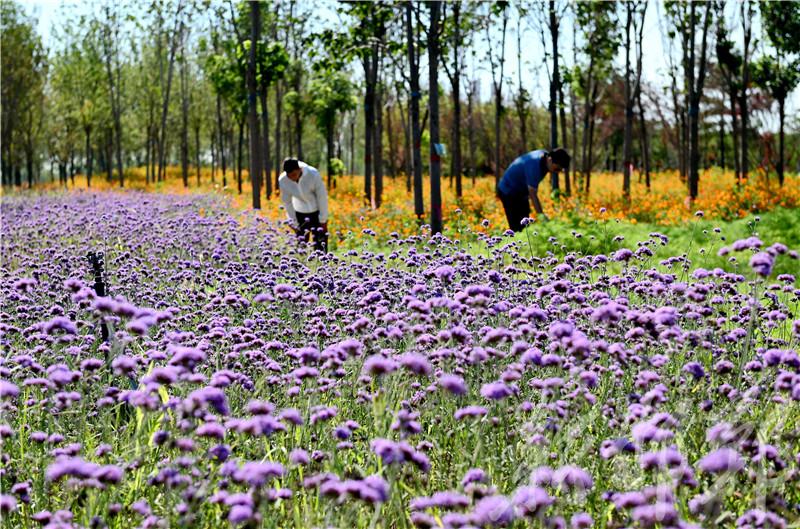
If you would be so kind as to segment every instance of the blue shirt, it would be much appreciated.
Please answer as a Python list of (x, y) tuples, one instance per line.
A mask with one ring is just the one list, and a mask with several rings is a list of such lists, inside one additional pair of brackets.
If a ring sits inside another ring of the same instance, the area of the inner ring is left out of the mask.
[(543, 150), (537, 150), (522, 155), (515, 159), (512, 163), (506, 170), (498, 185), (499, 191), (505, 195), (528, 194), (528, 187), (537, 188), (539, 184), (544, 178), (547, 173), (547, 171), (544, 161), (547, 151)]

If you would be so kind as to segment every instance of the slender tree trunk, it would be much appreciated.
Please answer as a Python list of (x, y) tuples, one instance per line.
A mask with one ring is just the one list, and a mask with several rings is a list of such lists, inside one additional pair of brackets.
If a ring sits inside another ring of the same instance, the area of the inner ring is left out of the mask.
[(188, 146), (189, 142), (188, 137), (188, 113), (189, 107), (188, 94), (187, 63), (185, 55), (186, 28), (182, 22), (180, 31), (182, 38), (182, 58), (180, 70), (181, 112), (181, 164), (182, 176), (184, 188), (188, 188), (188, 165), (189, 159)]
[(333, 122), (325, 129), (327, 162), (326, 164), (327, 172), (327, 184), (329, 189), (334, 188), (333, 178), (334, 178), (331, 161), (334, 156), (334, 129), (335, 125)]
[(215, 174), (217, 166), (217, 158), (218, 154), (216, 144), (216, 137), (217, 135), (215, 126), (211, 134), (210, 142), (211, 156), (211, 172), (210, 179), (212, 186), (215, 182)]
[(161, 181), (165, 178), (166, 162), (166, 125), (169, 107), (169, 103), (176, 51), (178, 42), (182, 39), (182, 32), (183, 26), (180, 22), (180, 13), (183, 5), (179, 2), (177, 11), (170, 49), (166, 88), (163, 98), (160, 131), (158, 162), (158, 180)]
[(242, 154), (243, 150), (244, 130), (244, 120), (238, 122), (238, 139), (237, 162), (237, 178), (238, 192), (241, 196), (242, 192)]
[(477, 171), (476, 164), (476, 156), (475, 127), (474, 104), (476, 87), (475, 86), (476, 81), (471, 79), (467, 102), (468, 106), (467, 111), (468, 115), (467, 119), (469, 124), (467, 137), (469, 156), (469, 168), (472, 186), (474, 188), (476, 184), (476, 175)]
[(590, 59), (589, 67), (587, 73), (587, 87), (584, 104), (584, 116), (581, 160), (583, 161), (582, 175), (584, 187), (584, 193), (588, 194), (590, 183), (590, 177), (591, 165), (589, 153), (591, 147), (590, 122), (593, 123), (593, 97), (596, 91), (593, 73), (594, 60), (593, 62), (593, 55)]
[[(383, 96), (383, 90), (382, 83), (378, 82), (376, 87), (375, 94), (375, 127), (374, 131), (375, 135), (374, 146), (375, 198), (375, 209), (380, 208), (382, 203), (383, 183), (383, 120), (382, 116)], [(376, 68), (380, 68), (380, 58), (376, 64)]]
[(631, 175), (632, 139), (633, 119), (634, 115), (633, 108), (633, 99), (631, 91), (631, 63), (630, 58), (631, 40), (631, 29), (634, 5), (626, 2), (625, 7), (626, 14), (625, 37), (625, 78), (624, 87), (625, 109), (624, 137), (623, 156), (623, 196), (626, 204), (630, 204), (631, 186)]
[(643, 166), (645, 177), (646, 188), (649, 193), (651, 187), (650, 172), (650, 162), (649, 149), (648, 134), (645, 117), (644, 108), (641, 97), (641, 90), (637, 93), (640, 128), (640, 138), (643, 161)]
[(364, 65), (366, 84), (364, 107), (365, 126), (364, 179), (364, 201), (368, 206), (372, 207), (373, 148), (374, 134), (375, 110), (374, 106), (375, 100), (375, 85), (373, 81), (373, 72), (377, 67), (377, 46), (373, 45), (373, 50), (370, 56), (364, 59)]
[(463, 193), (462, 175), (463, 173), (462, 160), (461, 137), (461, 106), (460, 91), (461, 69), (462, 65), (459, 62), (460, 57), (461, 31), (460, 23), (461, 2), (455, 2), (453, 6), (453, 22), (454, 26), (453, 39), (453, 62), (452, 89), (453, 117), (452, 167), (451, 172), (455, 179), (456, 196), (459, 201), (462, 197)]
[(389, 175), (392, 180), (395, 180), (397, 175), (397, 140), (393, 124), (392, 116), (394, 106), (393, 102), (391, 105), (387, 105), (385, 115), (387, 135), (389, 146), (388, 152), (389, 154), (389, 162), (388, 166), (389, 170)]
[[(551, 35), (551, 41), (553, 60), (553, 68), (552, 77), (550, 85), (550, 148), (555, 149), (558, 145), (558, 122), (557, 109), (559, 78), (558, 55), (558, 40), (559, 22), (556, 16), (555, 5), (555, 0), (549, 0), (549, 24)], [(558, 172), (552, 171), (551, 178), (552, 192), (556, 198), (559, 194), (559, 183)]]
[(729, 93), (731, 116), (732, 121), (731, 128), (732, 132), (735, 179), (737, 186), (741, 184), (741, 172), (739, 148), (739, 135), (736, 105), (736, 92), (735, 87), (731, 84), (729, 87)]
[(200, 126), (196, 124), (195, 129), (195, 150), (196, 164), (197, 182), (198, 188), (201, 184), (201, 172), (200, 149)]
[(356, 171), (355, 164), (355, 125), (356, 117), (354, 112), (350, 121), (350, 174), (354, 175)]
[[(249, 171), (252, 189), (252, 209), (261, 209), (261, 204), (260, 188), (262, 172), (261, 161), (261, 144), (259, 130), (258, 107), (257, 66), (257, 46), (250, 45), (247, 75), (248, 106), (249, 150)], [(260, 36), (261, 14), (259, 2), (250, 2), (251, 43), (259, 43)], [(267, 128), (264, 134), (268, 134)]]
[(726, 152), (725, 145), (724, 117), (721, 114), (719, 125), (719, 139), (720, 157), (720, 161), (719, 165), (723, 172), (726, 168), (726, 163), (725, 156)]
[(438, 93), (439, 43), (438, 39), (439, 29), (439, 20), (441, 4), (436, 0), (429, 2), (430, 12), (430, 26), (428, 44), (429, 68), (429, 86), (431, 87), (429, 97), (430, 133), (430, 167), (431, 189), (431, 230), (433, 234), (441, 233), (443, 228), (441, 194), (441, 163), (440, 154), (437, 149), (440, 142)]
[(779, 155), (777, 169), (778, 177), (780, 186), (783, 186), (784, 180), (785, 138), (784, 128), (785, 120), (785, 98), (778, 98), (779, 108)]
[(407, 193), (412, 193), (412, 174), (413, 170), (412, 157), (411, 134), (410, 129), (410, 115), (407, 108), (404, 108), (399, 87), (398, 86), (397, 95), (397, 99), (400, 111), (400, 117), (403, 125), (404, 141), (404, 153), (403, 157), (404, 161), (404, 168), (406, 188)]
[(409, 102), (411, 127), (412, 143), (414, 199), (414, 209), (418, 220), (422, 219), (424, 215), (422, 180), (421, 137), (419, 106), (420, 97), (418, 53), (416, 46), (412, 22), (412, 1), (407, 1), (405, 5), (407, 46), (409, 59), (411, 97)]
[[(707, 34), (710, 21), (710, 15), (711, 3), (707, 3), (703, 20), (700, 55), (698, 64), (699, 70), (696, 81), (693, 74), (691, 80), (689, 119), (690, 117), (690, 156), (689, 194), (691, 200), (695, 200), (698, 195), (700, 153), (699, 148), (699, 113), (700, 101), (704, 85), (706, 68)], [(695, 4), (691, 5), (692, 20), (694, 20)], [(691, 42), (694, 43), (694, 27), (691, 27)], [(694, 50), (691, 54), (692, 60), (691, 69), (694, 70)]]
[[(270, 128), (268, 102), (268, 88), (263, 79), (260, 84), (260, 89), (259, 94), (261, 106), (261, 119), (264, 132), (263, 139), (264, 150), (263, 161), (263, 169), (265, 188), (265, 192), (266, 200), (270, 200), (273, 189), (272, 183), (271, 162), (270, 139), (269, 130)], [(278, 188), (276, 187), (276, 193)]]
[[(86, 173), (87, 179), (87, 188), (91, 187), (91, 182), (93, 167), (93, 153), (91, 143), (91, 126), (84, 127), (85, 137), (85, 148), (87, 164), (87, 169)], [(148, 153), (149, 155), (149, 148)]]
[(743, 38), (742, 84), (740, 92), (739, 104), (741, 115), (741, 177), (745, 182), (748, 178), (749, 166), (748, 139), (748, 130), (749, 114), (747, 92), (750, 81), (749, 59), (752, 23), (751, 19), (752, 13), (752, 7), (747, 0), (742, 0), (740, 6), (742, 22)]
[(282, 159), (281, 142), (282, 116), (282, 106), (283, 102), (282, 85), (282, 81), (277, 81), (275, 88), (275, 101), (276, 107), (275, 111), (276, 115), (275, 128), (275, 157), (276, 162), (274, 178), (274, 185), (276, 189), (279, 187), (278, 180), (279, 176), (282, 171), (281, 164)]

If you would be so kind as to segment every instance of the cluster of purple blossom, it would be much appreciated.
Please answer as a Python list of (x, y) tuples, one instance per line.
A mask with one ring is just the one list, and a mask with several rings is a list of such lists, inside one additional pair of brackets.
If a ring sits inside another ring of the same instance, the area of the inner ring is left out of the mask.
[[(3, 527), (94, 528), (234, 525), (415, 527), (686, 528), (725, 524), (745, 528), (784, 528), (800, 518), (800, 316), (800, 287), (792, 275), (771, 276), (777, 259), (795, 259), (798, 254), (778, 242), (767, 247), (755, 234), (719, 251), (749, 253), (750, 270), (688, 268), (685, 255), (651, 264), (652, 248), (669, 243), (657, 232), (634, 251), (622, 247), (608, 255), (531, 256), (515, 239), (487, 239), (480, 252), (439, 236), (394, 237), (390, 254), (352, 250), (343, 255), (311, 253), (275, 226), (249, 214), (234, 215), (215, 199), (126, 194), (90, 195), (72, 194), (4, 198), (0, 324), (0, 514)], [(108, 293), (97, 297), (85, 253), (104, 251)]]

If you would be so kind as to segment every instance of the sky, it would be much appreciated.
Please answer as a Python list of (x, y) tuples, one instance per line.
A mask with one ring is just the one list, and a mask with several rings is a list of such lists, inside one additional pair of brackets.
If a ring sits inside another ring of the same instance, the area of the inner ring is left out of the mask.
[[(517, 29), (522, 26), (522, 83), (531, 95), (534, 103), (546, 106), (549, 100), (549, 89), (547, 73), (542, 65), (544, 54), (542, 40), (531, 17), (520, 20), (513, 5), (506, 38), (505, 76), (512, 83), (504, 85), (504, 94), (515, 93), (518, 85), (517, 50)], [(649, 0), (645, 21), (643, 49), (643, 82), (657, 88), (668, 86), (668, 50), (664, 33), (664, 7), (661, 1)], [(94, 0), (20, 0), (27, 12), (38, 21), (38, 31), (43, 37), (45, 45), (49, 47), (55, 44), (52, 29), (53, 25), (59, 23), (64, 3), (73, 12), (89, 12), (100, 3)], [(474, 73), (480, 80), (481, 99), (488, 100), (491, 95), (491, 75), (488, 61), (484, 59), (487, 52), (484, 31), (475, 40), (476, 55), (479, 67)], [(334, 9), (335, 1), (321, 1), (322, 8), (314, 11), (316, 18), (314, 24), (325, 27), (335, 27), (341, 23)], [(568, 65), (572, 64), (572, 20), (565, 20), (559, 38), (559, 47), (563, 56), (561, 60)], [(741, 49), (742, 35), (737, 1), (729, 1), (726, 5), (727, 18), (732, 27), (732, 39)], [(786, 104), (786, 116), (800, 115), (800, 89), (795, 89)], [(767, 116), (766, 128), (777, 130), (777, 106), (773, 116)], [(624, 69), (624, 51), (621, 46), (616, 62), (620, 70)], [(753, 26), (753, 35), (760, 40), (761, 32), (759, 21), (757, 16)], [(443, 71), (440, 75), (440, 82), (447, 82)], [(668, 107), (669, 103), (665, 94), (664, 106)], [(427, 80), (427, 75), (422, 75), (423, 85)], [(467, 75), (471, 75), (471, 68), (467, 66)], [(495, 42), (499, 44), (499, 37), (493, 37)], [(423, 56), (423, 69), (427, 67)]]

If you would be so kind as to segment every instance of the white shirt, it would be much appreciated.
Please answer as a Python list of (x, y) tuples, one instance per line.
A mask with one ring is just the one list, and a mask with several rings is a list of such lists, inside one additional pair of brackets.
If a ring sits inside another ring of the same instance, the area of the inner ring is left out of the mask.
[(301, 176), (297, 182), (292, 181), (283, 171), (279, 176), (279, 187), (282, 202), (286, 210), (290, 224), (294, 226), (297, 224), (296, 213), (310, 213), (319, 211), (319, 221), (323, 223), (328, 221), (328, 199), (326, 186), (318, 170), (300, 160)]

